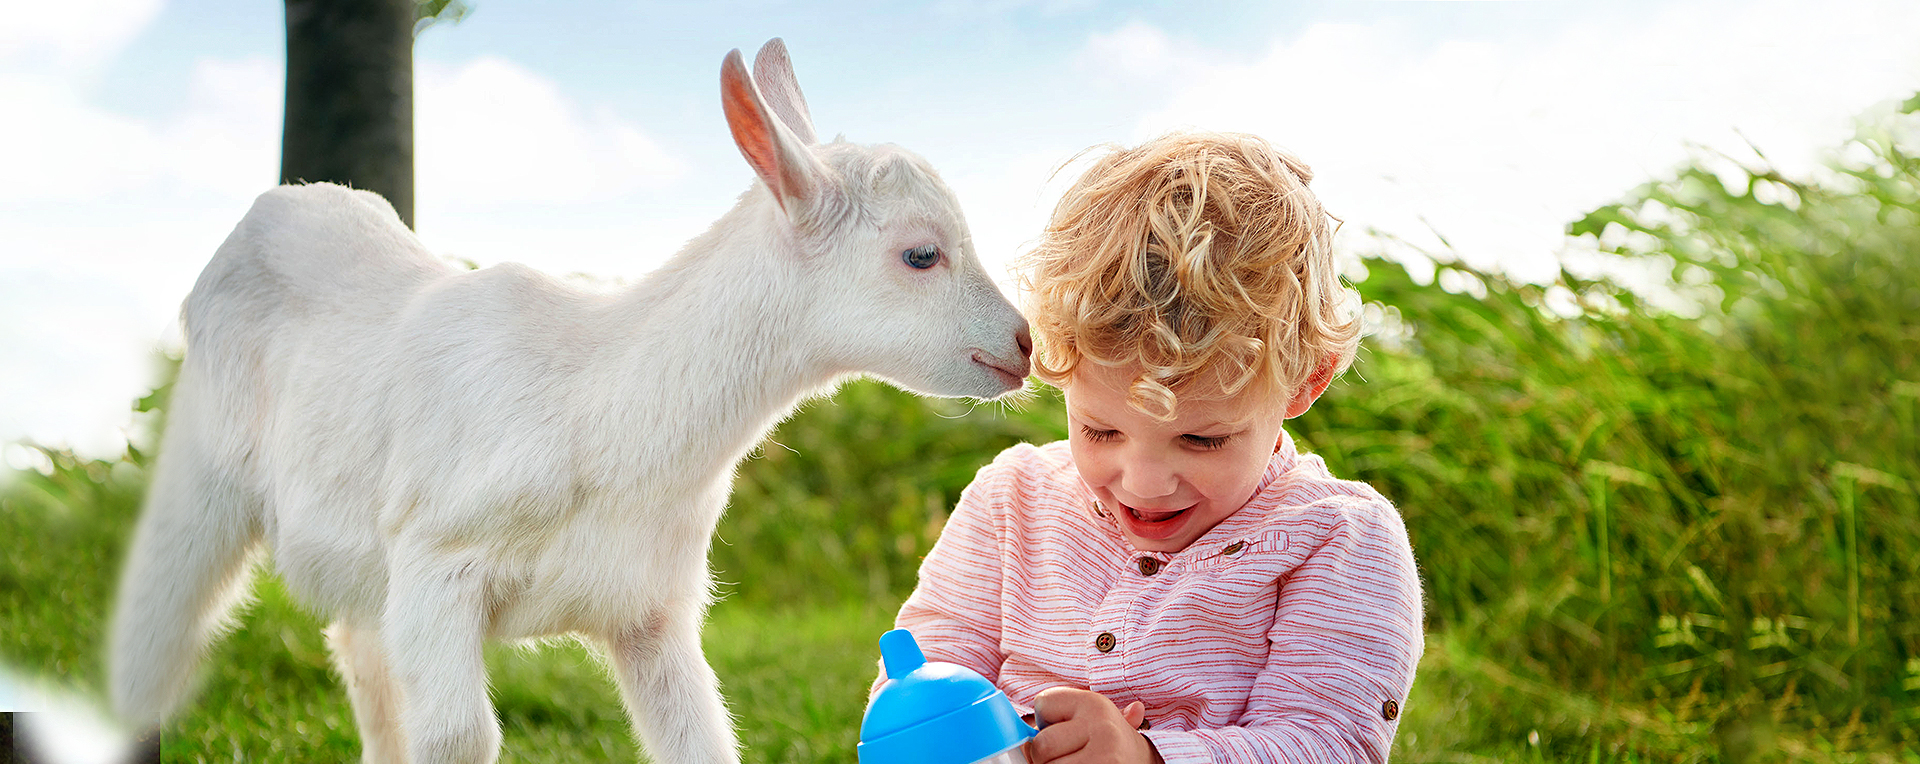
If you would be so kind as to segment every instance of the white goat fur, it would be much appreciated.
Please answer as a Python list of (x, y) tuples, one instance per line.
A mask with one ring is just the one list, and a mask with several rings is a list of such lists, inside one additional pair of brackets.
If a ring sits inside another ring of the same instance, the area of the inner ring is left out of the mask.
[[(1018, 388), (1029, 367), (1025, 323), (979, 266), (955, 198), (921, 159), (891, 145), (818, 144), (779, 40), (761, 50), (751, 79), (736, 49), (722, 65), (723, 100), (736, 142), (761, 178), (724, 217), (649, 278), (617, 294), (589, 294), (516, 264), (460, 271), (429, 254), (379, 195), (325, 184), (279, 187), (262, 195), (215, 254), (182, 307), (188, 340), (157, 468), (122, 580), (110, 640), (111, 693), (119, 715), (136, 726), (162, 722), (184, 702), (201, 656), (247, 588), (250, 552), (267, 543), (280, 576), (302, 602), (335, 620), (327, 633), (354, 707), (368, 762), (492, 762), (500, 745), (482, 658), (482, 641), (580, 632), (603, 647), (637, 733), (655, 762), (737, 762), (735, 736), (698, 638), (711, 590), (705, 556), (739, 459), (801, 400), (853, 374), (870, 373), (924, 394), (990, 398)], [(902, 251), (935, 243), (943, 260), (925, 271), (903, 263)]]

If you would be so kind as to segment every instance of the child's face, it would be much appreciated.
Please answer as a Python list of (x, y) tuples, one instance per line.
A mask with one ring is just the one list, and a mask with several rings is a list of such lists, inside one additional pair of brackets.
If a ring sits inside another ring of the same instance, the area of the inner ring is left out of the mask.
[(1178, 419), (1162, 423), (1128, 405), (1126, 387), (1137, 375), (1137, 370), (1108, 367), (1089, 362), (1080, 365), (1064, 389), (1072, 455), (1081, 477), (1111, 514), (1134, 547), (1142, 551), (1179, 552), (1240, 508), (1252, 497), (1278, 444), (1283, 422), (1295, 407), (1252, 394), (1219, 401), (1182, 400), (1177, 407)]

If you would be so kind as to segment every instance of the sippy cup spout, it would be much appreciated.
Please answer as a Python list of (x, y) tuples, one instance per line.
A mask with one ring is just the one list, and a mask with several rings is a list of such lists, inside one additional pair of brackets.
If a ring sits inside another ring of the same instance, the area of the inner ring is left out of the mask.
[(879, 641), (885, 672), (888, 679), (901, 679), (926, 663), (925, 656), (910, 632), (905, 629), (893, 629), (883, 634)]

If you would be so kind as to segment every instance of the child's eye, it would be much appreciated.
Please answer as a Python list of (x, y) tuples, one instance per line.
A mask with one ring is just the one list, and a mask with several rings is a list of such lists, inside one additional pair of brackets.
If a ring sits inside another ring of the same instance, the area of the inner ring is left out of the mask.
[(1083, 425), (1081, 428), (1083, 434), (1089, 441), (1097, 443), (1109, 441), (1118, 435), (1116, 430), (1097, 430), (1091, 427)]
[(1203, 450), (1216, 450), (1224, 447), (1231, 436), (1208, 437), (1195, 435), (1183, 435), (1184, 439), (1191, 444)]

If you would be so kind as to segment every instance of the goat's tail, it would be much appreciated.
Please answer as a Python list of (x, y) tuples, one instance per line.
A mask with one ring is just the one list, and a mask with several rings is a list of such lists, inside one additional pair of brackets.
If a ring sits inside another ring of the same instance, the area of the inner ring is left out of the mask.
[(229, 455), (245, 452), (225, 442), (210, 408), (190, 353), (177, 382), (160, 455), (120, 582), (110, 634), (108, 663), (112, 703), (123, 722), (142, 728), (170, 717), (186, 697), (205, 647), (226, 628), (230, 611), (248, 594), (251, 566), (248, 557), (261, 538), (261, 505), (244, 481), (242, 465)]

